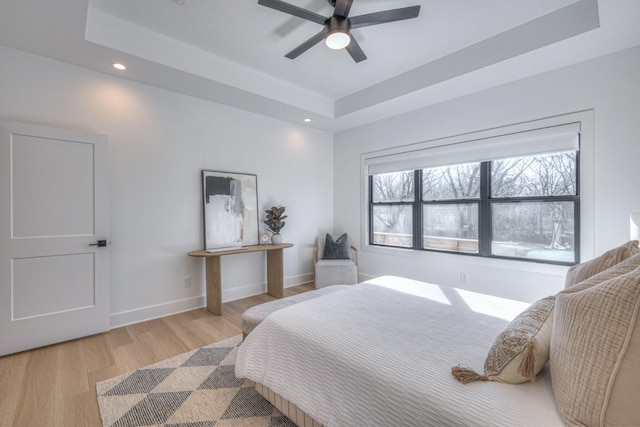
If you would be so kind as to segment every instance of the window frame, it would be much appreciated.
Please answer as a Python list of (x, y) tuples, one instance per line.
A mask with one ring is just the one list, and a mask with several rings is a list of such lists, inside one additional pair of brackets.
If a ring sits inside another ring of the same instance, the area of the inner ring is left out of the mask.
[[(576, 167), (575, 171), (576, 189), (576, 195), (543, 196), (491, 197), (491, 164), (493, 160), (477, 162), (480, 166), (480, 197), (471, 199), (452, 199), (423, 201), (423, 190), (422, 169), (414, 169), (414, 200), (410, 202), (373, 202), (373, 181), (375, 174), (368, 175), (368, 225), (369, 245), (376, 247), (417, 250), (421, 251), (520, 261), (566, 266), (574, 265), (580, 262), (581, 233), (580, 208), (581, 181), (580, 150), (576, 150)], [(528, 202), (540, 202), (544, 203), (561, 202), (572, 202), (574, 207), (574, 259), (570, 262), (543, 259), (498, 255), (492, 253), (493, 234), (492, 225), (492, 206), (499, 204), (515, 204)], [(443, 205), (446, 204), (478, 204), (478, 253), (428, 248), (423, 247), (423, 210), (425, 205)], [(412, 213), (413, 225), (412, 229), (413, 243), (412, 247), (374, 243), (373, 207), (377, 205), (412, 205)]]
[[(479, 184), (480, 194), (478, 198), (462, 198), (454, 199), (432, 200), (424, 200), (422, 195), (423, 193), (423, 169), (418, 170), (420, 177), (420, 205), (419, 209), (420, 221), (420, 233), (418, 243), (420, 243), (414, 247), (419, 250), (469, 255), (478, 256), (480, 253), (481, 215), (481, 206), (483, 182), (483, 162), (474, 162), (473, 164), (477, 163), (480, 164), (480, 180)], [(424, 221), (423, 217), (424, 213), (424, 207), (427, 205), (446, 205), (448, 204), (474, 204), (478, 206), (478, 252), (449, 251), (441, 249), (427, 248), (424, 247)]]
[[(418, 189), (421, 189), (421, 185), (417, 185), (418, 171), (414, 169), (413, 178), (413, 201), (390, 201), (392, 202), (381, 201), (375, 202), (373, 195), (374, 190), (373, 179), (374, 175), (368, 175), (368, 186), (369, 192), (368, 196), (369, 204), (369, 211), (368, 215), (369, 221), (369, 241), (373, 245), (383, 247), (407, 249), (414, 249), (416, 246), (416, 239), (417, 233), (415, 232), (416, 220), (416, 202), (418, 199)], [(373, 210), (375, 206), (410, 206), (412, 213), (412, 246), (403, 246), (380, 244), (374, 244)]]

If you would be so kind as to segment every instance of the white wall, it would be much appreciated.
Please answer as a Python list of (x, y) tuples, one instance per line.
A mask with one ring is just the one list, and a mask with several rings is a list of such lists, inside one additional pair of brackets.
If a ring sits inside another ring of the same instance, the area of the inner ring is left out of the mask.
[[(334, 156), (335, 180), (334, 214), (336, 230), (346, 231), (362, 244), (361, 184), (363, 177), (360, 165), (360, 154), (382, 149), (441, 138), (591, 109), (594, 113), (595, 164), (587, 167), (595, 174), (593, 191), (595, 226), (590, 232), (595, 236), (591, 243), (594, 253), (598, 254), (627, 240), (629, 236), (629, 213), (640, 211), (640, 166), (640, 133), (637, 128), (640, 115), (640, 48), (635, 48), (587, 62), (491, 89), (348, 131), (336, 135)], [(364, 277), (392, 274), (494, 294), (532, 302), (562, 288), (566, 267), (418, 251), (379, 250), (363, 247), (360, 254), (361, 272)], [(460, 284), (460, 272), (468, 273), (468, 284)]]
[[(204, 305), (204, 261), (199, 258), (189, 258), (186, 253), (203, 247), (201, 169), (258, 174), (259, 207), (284, 204), (290, 217), (282, 235), (295, 247), (285, 250), (285, 287), (312, 280), (312, 249), (318, 230), (331, 229), (333, 221), (333, 138), (331, 134), (279, 121), (17, 51), (0, 47), (0, 119), (18, 121), (106, 134), (109, 139), (111, 246), (111, 300), (112, 326)], [(265, 254), (257, 253), (222, 258), (223, 302), (266, 291)], [(192, 277), (192, 288), (182, 288), (182, 278)]]
[[(290, 218), (283, 235), (296, 246), (285, 251), (285, 286), (294, 285), (312, 279), (311, 249), (318, 230), (348, 231), (359, 247), (361, 242), (360, 155), (366, 152), (584, 110), (595, 110), (595, 220), (593, 249), (597, 254), (628, 239), (628, 213), (640, 211), (639, 171), (640, 137), (635, 126), (640, 116), (640, 47), (433, 106), (335, 135), (290, 124), (2, 47), (0, 47), (0, 118), (105, 134), (109, 136), (111, 218), (112, 324), (119, 325), (204, 304), (204, 270), (202, 260), (186, 257), (187, 252), (202, 247), (201, 168), (258, 174), (259, 203), (263, 208), (273, 203), (286, 205)], [(360, 259), (363, 278), (389, 273), (531, 301), (560, 289), (566, 268), (524, 262), (493, 260), (426, 252), (372, 251), (361, 247)], [(265, 273), (262, 253), (223, 257), (223, 301), (265, 291)], [(466, 272), (470, 282), (463, 287), (459, 282), (459, 272)], [(182, 277), (192, 276), (192, 288), (182, 288)]]

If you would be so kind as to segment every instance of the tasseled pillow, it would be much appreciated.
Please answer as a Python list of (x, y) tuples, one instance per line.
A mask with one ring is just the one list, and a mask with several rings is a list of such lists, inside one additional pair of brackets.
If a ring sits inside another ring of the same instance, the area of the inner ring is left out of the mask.
[(535, 380), (537, 374), (542, 369), (549, 358), (549, 353), (553, 320), (553, 313), (556, 296), (551, 296), (538, 301), (525, 310), (514, 319), (496, 339), (491, 348), (485, 361), (484, 370), (484, 375), (467, 368), (458, 366), (452, 368), (452, 374), (456, 379), (465, 384), (475, 381), (495, 381), (516, 384)]

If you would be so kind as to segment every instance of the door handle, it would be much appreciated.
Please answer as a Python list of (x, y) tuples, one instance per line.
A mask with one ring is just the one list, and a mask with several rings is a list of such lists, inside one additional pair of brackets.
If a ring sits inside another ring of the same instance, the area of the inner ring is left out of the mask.
[(107, 241), (105, 240), (98, 240), (97, 242), (93, 244), (89, 244), (89, 246), (106, 247), (107, 245)]

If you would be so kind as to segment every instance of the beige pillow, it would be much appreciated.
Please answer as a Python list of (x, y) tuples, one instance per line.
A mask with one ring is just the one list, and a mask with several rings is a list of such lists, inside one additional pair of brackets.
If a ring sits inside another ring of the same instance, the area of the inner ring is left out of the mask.
[(640, 267), (631, 272), (577, 292), (561, 292), (557, 297), (551, 345), (550, 362), (552, 388), (559, 413), (567, 425), (606, 426), (637, 426), (640, 422), (640, 315)]
[(555, 296), (550, 296), (534, 303), (515, 318), (495, 340), (485, 361), (483, 376), (468, 368), (456, 367), (452, 368), (452, 375), (465, 384), (474, 381), (497, 381), (506, 383), (517, 384), (529, 381), (535, 381), (536, 374), (543, 368), (548, 359), (551, 339)]
[(576, 284), (560, 292), (563, 294), (578, 292), (594, 286), (616, 277), (626, 274), (640, 267), (640, 253), (630, 257), (619, 263)]
[(596, 258), (587, 262), (575, 265), (569, 268), (565, 280), (565, 289), (575, 285), (603, 271), (636, 254), (640, 253), (637, 240), (632, 240), (618, 247), (608, 251)]

